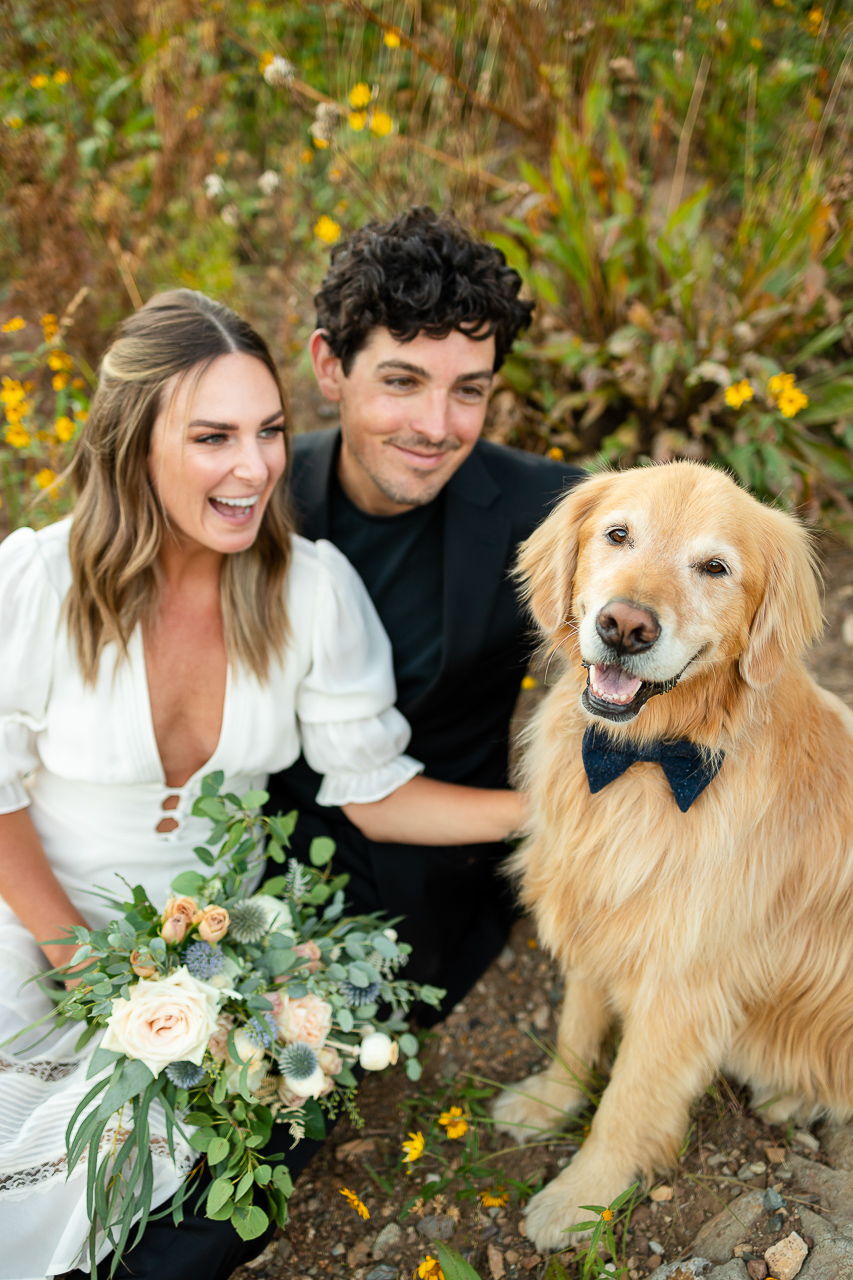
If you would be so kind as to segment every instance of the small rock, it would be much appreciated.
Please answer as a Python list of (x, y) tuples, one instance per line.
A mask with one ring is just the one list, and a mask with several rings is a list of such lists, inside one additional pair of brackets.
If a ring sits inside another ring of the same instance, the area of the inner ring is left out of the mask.
[(519, 1254), (514, 1250), (510, 1249), (506, 1251), (504, 1257), (506, 1262), (512, 1265), (516, 1264), (519, 1259)]
[[(800, 1220), (803, 1228), (802, 1237), (810, 1249), (815, 1243), (820, 1244), (826, 1241), (832, 1240), (836, 1237), (836, 1233), (830, 1225), (824, 1218), (803, 1206), (799, 1206), (799, 1212)], [(810, 1239), (813, 1244), (808, 1244)]]
[(792, 1134), (792, 1140), (810, 1151), (817, 1152), (820, 1150), (820, 1143), (816, 1137), (807, 1131), (803, 1130), (795, 1130)]
[(417, 1223), (416, 1230), (428, 1239), (435, 1241), (449, 1241), (454, 1234), (455, 1224), (452, 1218), (446, 1215), (436, 1215), (426, 1216)]
[(659, 1256), (663, 1254), (664, 1250), (664, 1246), (656, 1240), (652, 1239), (648, 1241), (650, 1251)]
[(501, 970), (506, 971), (512, 967), (516, 959), (515, 953), (512, 947), (507, 944), (499, 954), (496, 962)]
[(769, 1270), (776, 1280), (792, 1280), (799, 1274), (808, 1251), (804, 1241), (796, 1232), (792, 1232), (789, 1236), (766, 1250), (764, 1256)]
[(338, 1241), (330, 1250), (332, 1256), (335, 1257), (341, 1256), (346, 1252), (346, 1248), (344, 1244)]
[(713, 1265), (711, 1261), (706, 1258), (695, 1256), (686, 1261), (675, 1262), (663, 1265), (657, 1273), (658, 1280), (698, 1280), (707, 1276)]
[[(535, 1253), (522, 1260), (521, 1264), (525, 1270), (531, 1271), (542, 1262), (542, 1257)], [(509, 1259), (509, 1253), (506, 1254), (508, 1261)]]
[(708, 1275), (707, 1280), (748, 1280), (748, 1272), (746, 1266), (742, 1260), (737, 1259), (733, 1259), (724, 1265), (716, 1267)]
[(531, 1016), (531, 1023), (538, 1031), (546, 1031), (549, 1025), (551, 1013), (550, 1008), (544, 1004), (537, 1007)]
[(836, 1168), (847, 1171), (853, 1171), (853, 1125), (832, 1125), (826, 1122), (821, 1130), (821, 1143), (822, 1149), (832, 1165)]
[(381, 1261), (391, 1250), (400, 1246), (404, 1239), (403, 1230), (395, 1223), (388, 1223), (378, 1234), (373, 1245), (372, 1254), (373, 1258)]
[(746, 1269), (750, 1280), (767, 1280), (768, 1272), (767, 1265), (764, 1260), (755, 1258), (750, 1261), (746, 1264)]
[(660, 1185), (652, 1190), (649, 1195), (650, 1199), (655, 1202), (666, 1202), (672, 1200), (674, 1192), (672, 1187), (667, 1185)]
[(486, 1241), (496, 1236), (500, 1229), (493, 1223), (488, 1223), (480, 1232), (480, 1241)]
[(749, 1165), (750, 1172), (755, 1176), (759, 1176), (765, 1173), (767, 1168), (766, 1164), (763, 1162), (754, 1162)]
[(770, 1234), (775, 1234), (782, 1231), (784, 1227), (784, 1218), (781, 1213), (777, 1213), (768, 1220), (767, 1229)]
[(399, 1271), (397, 1267), (387, 1264), (381, 1264), (367, 1273), (365, 1280), (399, 1280)]
[(731, 1258), (734, 1247), (750, 1230), (764, 1213), (763, 1191), (753, 1190), (740, 1195), (701, 1228), (693, 1242), (693, 1248), (696, 1253), (719, 1263), (727, 1262)]
[(784, 1148), (776, 1146), (766, 1146), (764, 1149), (769, 1163), (779, 1164), (783, 1163), (786, 1157), (786, 1153)]
[(354, 1246), (347, 1251), (346, 1258), (347, 1265), (352, 1268), (361, 1267), (369, 1261), (370, 1253), (370, 1245), (368, 1239), (361, 1239)]
[(770, 1187), (765, 1193), (763, 1199), (764, 1208), (770, 1213), (778, 1210), (784, 1207), (786, 1202), (776, 1189)]
[(487, 1247), (487, 1257), (489, 1270), (493, 1280), (503, 1280), (506, 1274), (503, 1257), (495, 1245), (490, 1243)]
[(747, 1180), (756, 1175), (753, 1174), (752, 1167), (749, 1163), (744, 1163), (738, 1168), (737, 1175), (738, 1179)]
[(853, 1202), (853, 1173), (833, 1170), (802, 1157), (792, 1156), (789, 1160), (789, 1164), (796, 1181), (797, 1188), (803, 1192), (806, 1199), (810, 1195), (816, 1195), (832, 1220), (843, 1226), (850, 1223), (853, 1216), (851, 1209)]
[(292, 1246), (289, 1240), (283, 1237), (277, 1243), (277, 1261), (284, 1262), (289, 1259), (292, 1253)]
[(728, 1158), (724, 1153), (716, 1153), (716, 1154), (708, 1158), (707, 1163), (711, 1168), (726, 1163)]

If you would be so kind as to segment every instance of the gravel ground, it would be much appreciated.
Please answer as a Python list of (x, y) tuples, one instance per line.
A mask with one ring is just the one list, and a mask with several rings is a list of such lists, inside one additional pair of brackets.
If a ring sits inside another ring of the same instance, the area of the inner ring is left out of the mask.
[[(522, 1209), (531, 1192), (563, 1168), (583, 1138), (585, 1115), (553, 1142), (509, 1149), (489, 1129), (484, 1093), (544, 1065), (544, 1044), (553, 1044), (561, 992), (557, 971), (537, 944), (529, 923), (519, 922), (504, 953), (445, 1022), (425, 1038), (423, 1079), (414, 1086), (400, 1072), (367, 1078), (359, 1095), (364, 1126), (359, 1131), (343, 1120), (296, 1186), (290, 1223), (255, 1264), (236, 1273), (240, 1280), (320, 1280), (407, 1280), (430, 1252), (430, 1238), (446, 1238), (489, 1280), (561, 1280), (580, 1276), (582, 1249), (569, 1249), (558, 1257), (566, 1271), (536, 1253), (524, 1234)], [(762, 1280), (764, 1249), (796, 1230), (811, 1246), (821, 1199), (802, 1170), (828, 1164), (818, 1137), (771, 1127), (746, 1108), (744, 1095), (722, 1079), (696, 1104), (692, 1127), (678, 1167), (636, 1204), (628, 1222), (617, 1229), (619, 1273), (640, 1280), (671, 1260), (690, 1255), (697, 1233), (736, 1197), (734, 1234), (724, 1248), (750, 1265), (736, 1274)], [(819, 681), (853, 706), (853, 550), (824, 541), (827, 631), (810, 662)], [(469, 1114), (470, 1126), (465, 1136), (451, 1141), (437, 1124), (438, 1116), (455, 1103)], [(401, 1144), (412, 1130), (426, 1134), (427, 1153), (406, 1171)], [(370, 1213), (363, 1221), (339, 1193), (343, 1186), (356, 1193)], [(485, 1208), (477, 1193), (502, 1190), (509, 1196), (507, 1204)], [(779, 1212), (767, 1212), (762, 1197), (773, 1187), (785, 1202)], [(436, 1178), (454, 1179), (432, 1200)], [(717, 1228), (713, 1221), (696, 1244)], [(759, 1200), (740, 1198), (759, 1189)], [(840, 1279), (853, 1271), (826, 1272)], [(477, 1176), (465, 1174), (473, 1162)]]

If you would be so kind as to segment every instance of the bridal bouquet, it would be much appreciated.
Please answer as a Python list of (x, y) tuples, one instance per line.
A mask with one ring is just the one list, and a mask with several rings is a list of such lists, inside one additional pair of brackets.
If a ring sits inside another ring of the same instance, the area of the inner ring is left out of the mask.
[[(390, 1066), (402, 1053), (410, 1079), (420, 1077), (416, 1038), (406, 1031), (405, 1015), (416, 998), (437, 1006), (442, 992), (395, 978), (410, 949), (377, 916), (345, 916), (344, 876), (331, 876), (332, 841), (320, 837), (311, 843), (309, 868), (285, 855), (297, 814), (267, 818), (257, 813), (267, 793), (221, 794), (222, 773), (207, 777), (193, 811), (214, 823), (207, 845), (195, 851), (205, 870), (178, 875), (167, 904), (153, 904), (139, 885), (125, 904), (108, 898), (118, 915), (105, 930), (73, 929), (79, 946), (68, 966), (53, 972), (58, 978), (80, 980), (61, 1001), (54, 1021), (86, 1023), (76, 1049), (101, 1032), (87, 1072), (96, 1081), (73, 1115), (66, 1136), (69, 1170), (88, 1154), (87, 1202), (93, 1275), (98, 1231), (104, 1231), (114, 1250), (113, 1272), (139, 1216), (136, 1243), (152, 1209), (153, 1168), (149, 1144), (149, 1110), (156, 1101), (164, 1114), (171, 1157), (177, 1132), (208, 1164), (211, 1178), (203, 1195), (207, 1217), (230, 1220), (242, 1239), (255, 1238), (273, 1222), (284, 1224), (292, 1182), (279, 1157), (263, 1153), (275, 1123), (286, 1123), (293, 1139), (324, 1136), (324, 1116), (344, 1108), (356, 1121), (354, 1063), (370, 1071)], [(252, 893), (264, 855), (287, 867), (284, 873)], [(185, 1181), (170, 1207), (177, 1222), (192, 1186)]]

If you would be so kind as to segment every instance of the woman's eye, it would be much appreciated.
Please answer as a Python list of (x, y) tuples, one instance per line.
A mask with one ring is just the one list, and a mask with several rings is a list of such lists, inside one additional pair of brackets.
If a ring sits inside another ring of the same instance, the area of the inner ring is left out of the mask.
[(196, 443), (209, 444), (218, 444), (228, 438), (224, 433), (210, 433), (196, 438)]
[(610, 542), (616, 545), (621, 545), (627, 541), (628, 537), (628, 531), (623, 527), (617, 527), (607, 531), (606, 536)]
[(264, 428), (260, 433), (261, 438), (271, 439), (278, 435), (283, 435), (285, 431), (284, 425), (277, 425)]
[(702, 566), (703, 572), (711, 576), (722, 576), (728, 574), (728, 567), (724, 562), (718, 559), (711, 559)]

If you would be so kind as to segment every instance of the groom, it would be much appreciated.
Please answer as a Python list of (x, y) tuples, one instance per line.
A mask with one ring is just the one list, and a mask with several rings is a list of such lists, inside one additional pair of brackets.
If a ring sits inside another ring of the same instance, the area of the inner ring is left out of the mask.
[[(332, 250), (330, 268), (315, 299), (318, 326), (309, 343), (314, 372), (321, 393), (340, 408), (340, 428), (296, 436), (291, 483), (299, 533), (332, 541), (358, 569), (392, 643), (399, 708), (413, 729), (407, 753), (424, 763), (426, 776), (475, 787), (506, 787), (510, 721), (530, 652), (529, 626), (510, 574), (518, 547), (582, 473), (561, 463), (480, 440), (493, 380), (519, 332), (529, 325), (533, 305), (518, 298), (521, 280), (496, 249), (476, 239), (452, 216), (421, 207), (359, 231)], [(335, 870), (351, 875), (346, 896), (355, 910), (402, 917), (397, 932), (414, 948), (404, 976), (447, 989), (441, 1013), (422, 1007), (418, 1018), (426, 1026), (445, 1015), (474, 983), (506, 942), (513, 912), (511, 891), (499, 873), (507, 849), (504, 843), (446, 848), (371, 842), (337, 809), (322, 808), (315, 800), (320, 780), (303, 759), (269, 781), (270, 811), (300, 811), (292, 848), (304, 861), (312, 838), (324, 835), (336, 841)]]

